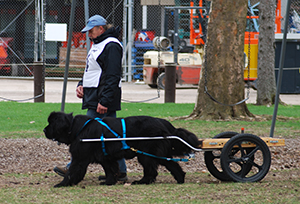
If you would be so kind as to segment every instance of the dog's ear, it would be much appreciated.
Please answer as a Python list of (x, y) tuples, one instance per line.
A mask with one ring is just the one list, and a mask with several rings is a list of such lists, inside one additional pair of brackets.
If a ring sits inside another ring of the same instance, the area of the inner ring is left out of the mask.
[(55, 114), (55, 111), (53, 111), (49, 114), (48, 118), (51, 118), (49, 117)]

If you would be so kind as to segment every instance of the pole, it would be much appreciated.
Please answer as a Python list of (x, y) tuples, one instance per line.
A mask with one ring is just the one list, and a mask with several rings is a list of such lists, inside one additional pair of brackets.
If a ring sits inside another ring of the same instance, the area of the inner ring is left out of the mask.
[(281, 87), (283, 70), (284, 60), (285, 56), (286, 46), (287, 30), (289, 22), (289, 18), (290, 0), (287, 0), (287, 3), (285, 21), (284, 32), (282, 42), (280, 58), (279, 70), (277, 80), (277, 90), (275, 100), (274, 110), (272, 119), (272, 123), (270, 133), (270, 137), (273, 137), (274, 133), (275, 126), (278, 108), (279, 100), (279, 95), (281, 91)]
[(178, 10), (176, 7), (174, 14), (174, 51), (173, 49), (174, 55), (174, 63), (178, 64), (178, 49), (179, 45), (178, 42), (179, 40), (178, 31), (179, 17)]
[(39, 97), (34, 97), (34, 102), (45, 102), (45, 94), (43, 94), (44, 87), (43, 66), (43, 62), (34, 62), (33, 68), (34, 78), (34, 96), (41, 96)]
[(177, 63), (170, 63), (165, 65), (165, 103), (175, 103), (176, 87), (176, 67)]
[(34, 44), (34, 62), (38, 62), (40, 60), (39, 51), (39, 40), (40, 24), (40, 0), (35, 0), (35, 27)]
[(147, 29), (147, 5), (143, 5), (142, 8), (142, 29)]
[[(88, 0), (84, 0), (84, 5), (85, 19), (86, 24), (89, 18), (89, 9)], [(86, 44), (87, 54), (88, 54), (90, 47), (90, 41), (88, 36), (88, 32), (86, 32)]]
[(164, 29), (163, 36), (168, 37), (168, 29), (169, 15), (169, 11), (170, 10), (164, 9), (164, 16), (165, 14), (164, 21)]
[(63, 113), (65, 106), (66, 91), (67, 85), (69, 65), (70, 58), (71, 44), (73, 28), (74, 16), (75, 16), (76, 0), (73, 0), (71, 6), (71, 13), (69, 23), (69, 31), (67, 47), (66, 59), (65, 66), (64, 81), (63, 88), (62, 99), (61, 106), (61, 110)]
[(128, 81), (130, 82), (132, 79), (132, 47), (132, 22), (133, 7), (132, 9), (133, 4), (132, 0), (128, 0), (128, 63)]
[(43, 0), (36, 0), (35, 3), (35, 26), (34, 47), (34, 61), (33, 65), (34, 81), (34, 102), (45, 102), (45, 88), (44, 90), (45, 84), (44, 66), (45, 62), (45, 49), (44, 42), (45, 44), (44, 33), (44, 8), (45, 8)]
[(125, 81), (128, 81), (128, 77), (129, 71), (128, 73), (127, 58), (127, 26), (127, 0), (124, 0), (123, 3), (123, 39), (122, 37), (123, 43), (123, 57), (122, 61), (123, 67), (123, 76), (125, 77)]

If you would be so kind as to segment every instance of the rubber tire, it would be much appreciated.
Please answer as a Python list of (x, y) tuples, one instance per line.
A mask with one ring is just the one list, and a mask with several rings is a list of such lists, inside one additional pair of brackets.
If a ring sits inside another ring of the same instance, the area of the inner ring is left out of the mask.
[[(265, 177), (269, 170), (271, 163), (271, 154), (268, 146), (262, 139), (257, 136), (250, 134), (238, 134), (230, 139), (224, 146), (221, 155), (221, 166), (223, 170), (233, 181), (238, 182), (256, 182), (261, 180)], [(257, 150), (261, 151), (263, 159), (263, 162), (258, 172), (248, 177), (246, 177), (249, 172), (249, 165), (251, 165), (250, 168), (255, 164), (258, 166), (260, 166), (254, 162), (255, 158), (254, 154), (258, 151)], [(238, 157), (233, 157), (232, 152), (236, 151), (237, 154), (240, 150), (244, 150), (248, 148), (237, 148), (233, 146), (241, 144), (244, 142), (250, 142), (255, 144), (256, 146), (251, 152), (243, 151), (246, 155)], [(230, 163), (241, 163), (241, 172), (246, 171), (245, 175), (242, 175), (242, 173), (237, 173), (233, 171), (230, 167)]]
[(164, 90), (165, 88), (165, 72), (162, 72), (157, 78), (157, 84), (160, 89)]
[[(216, 157), (213, 153), (213, 151), (208, 151), (204, 152), (204, 158), (206, 166), (211, 175), (212, 175), (216, 178), (222, 181), (232, 181), (231, 177), (230, 177), (222, 171), (219, 171), (217, 167), (214, 164), (214, 160), (219, 158), (220, 160), (220, 157)], [(240, 133), (228, 131), (227, 132), (223, 132), (216, 135), (212, 138), (231, 138)]]

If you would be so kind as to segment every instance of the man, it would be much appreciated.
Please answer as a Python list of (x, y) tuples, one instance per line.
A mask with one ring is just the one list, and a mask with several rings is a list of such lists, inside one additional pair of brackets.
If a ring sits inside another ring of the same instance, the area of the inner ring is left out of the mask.
[[(87, 109), (87, 115), (95, 118), (112, 117), (116, 117), (116, 111), (121, 110), (121, 88), (122, 66), (122, 59), (123, 49), (121, 44), (118, 39), (117, 39), (120, 33), (120, 27), (115, 28), (107, 24), (105, 19), (99, 15), (94, 15), (89, 19), (85, 28), (80, 32), (84, 33), (88, 32), (88, 36), (93, 43), (86, 59), (86, 66), (83, 78), (78, 84), (76, 91), (76, 95), (83, 100), (82, 109)], [(118, 161), (120, 169), (120, 172), (118, 176), (118, 180), (123, 181), (127, 181), (126, 164), (124, 159)], [(70, 163), (65, 167), (55, 167), (54, 171), (63, 177), (69, 167)], [(105, 177), (100, 176), (98, 180), (105, 179)]]

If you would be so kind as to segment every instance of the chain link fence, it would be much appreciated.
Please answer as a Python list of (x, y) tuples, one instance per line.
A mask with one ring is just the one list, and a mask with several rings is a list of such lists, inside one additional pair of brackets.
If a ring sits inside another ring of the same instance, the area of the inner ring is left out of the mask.
[[(288, 29), (289, 27), (289, 33), (300, 33), (300, 1), (298, 0), (291, 0), (291, 3), (289, 13), (289, 24)], [(282, 15), (286, 16), (284, 11), (282, 14)]]
[[(75, 12), (74, 25), (72, 35), (69, 69), (69, 78), (81, 78), (84, 70), (87, 51), (87, 46), (86, 36), (79, 31), (85, 26), (87, 9), (89, 16), (99, 14), (106, 18), (108, 22), (116, 26), (121, 26), (123, 30), (120, 40), (123, 44), (124, 48), (124, 58), (123, 62), (124, 80), (128, 81), (137, 80), (143, 80), (143, 76), (144, 54), (148, 51), (157, 50), (153, 45), (153, 41), (156, 36), (165, 36), (170, 38), (171, 44), (166, 50), (172, 51), (176, 48), (180, 52), (192, 52), (199, 46), (204, 43), (201, 17), (205, 19), (205, 11), (201, 9), (182, 8), (192, 6), (205, 7), (209, 6), (209, 1), (197, 0), (87, 0), (77, 0)], [(46, 24), (66, 24), (69, 30), (70, 15), (72, 2), (71, 0), (0, 0), (0, 7), (1, 16), (0, 23), (0, 75), (12, 77), (32, 77), (34, 61), (43, 59), (44, 73), (45, 77), (64, 77), (65, 65), (67, 50), (67, 41), (47, 41), (42, 38), (35, 38), (44, 30), (37, 30), (37, 17), (39, 12), (43, 12), (42, 19), (44, 23), (42, 27)], [(289, 33), (300, 33), (300, 1), (292, 0), (289, 15)], [(281, 0), (281, 28), (283, 28), (287, 0)], [(255, 7), (260, 1), (249, 1), (249, 5), (253, 6), (254, 12), (258, 13), (259, 6)], [(178, 32), (178, 38), (173, 36)], [(40, 46), (34, 46), (39, 42)], [(173, 47), (176, 43), (179, 47)], [(175, 11), (174, 7), (180, 8)], [(173, 42), (175, 38), (178, 42)], [(40, 49), (45, 49), (42, 53)], [(41, 52), (40, 56), (36, 54)]]

